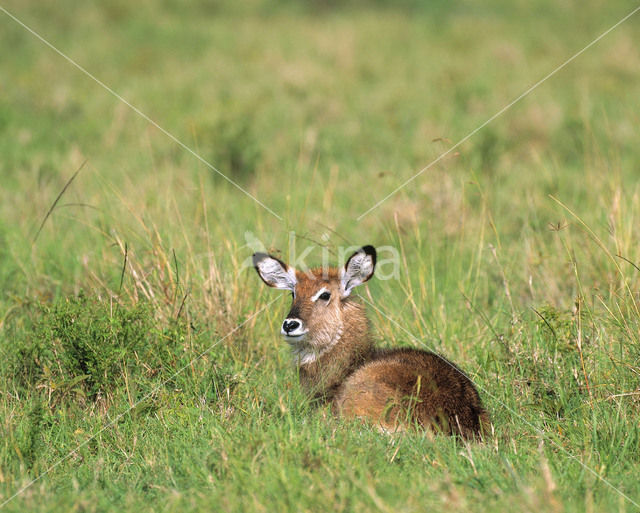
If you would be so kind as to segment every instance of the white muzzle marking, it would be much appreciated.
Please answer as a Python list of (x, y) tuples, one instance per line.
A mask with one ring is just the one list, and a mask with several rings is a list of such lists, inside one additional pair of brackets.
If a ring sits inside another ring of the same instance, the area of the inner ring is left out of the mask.
[(308, 332), (303, 323), (301, 319), (295, 318), (287, 318), (283, 323), (281, 329), (281, 333), (289, 343), (297, 343), (302, 341), (304, 337)]

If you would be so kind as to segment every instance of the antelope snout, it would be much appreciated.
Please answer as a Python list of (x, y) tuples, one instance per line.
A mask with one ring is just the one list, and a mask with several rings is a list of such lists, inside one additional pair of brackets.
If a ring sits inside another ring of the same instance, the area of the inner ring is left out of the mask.
[(287, 337), (299, 337), (303, 335), (307, 332), (302, 321), (297, 318), (288, 318), (283, 321), (281, 334)]

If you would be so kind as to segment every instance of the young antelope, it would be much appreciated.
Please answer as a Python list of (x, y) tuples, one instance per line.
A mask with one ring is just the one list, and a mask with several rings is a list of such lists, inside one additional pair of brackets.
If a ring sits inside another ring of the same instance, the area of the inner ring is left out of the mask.
[(435, 353), (409, 348), (375, 349), (364, 307), (351, 296), (352, 289), (373, 277), (376, 261), (376, 250), (371, 246), (364, 246), (352, 255), (342, 268), (318, 268), (303, 272), (290, 267), (275, 257), (262, 253), (253, 254), (253, 263), (261, 279), (271, 287), (292, 291), (293, 303), (280, 331), (291, 347), (303, 386), (314, 396), (330, 402), (333, 411), (338, 415), (368, 419), (385, 431), (394, 432), (415, 424), (437, 432), (460, 435), (468, 439), (482, 436), (489, 427), (489, 417), (472, 382), (453, 364)]

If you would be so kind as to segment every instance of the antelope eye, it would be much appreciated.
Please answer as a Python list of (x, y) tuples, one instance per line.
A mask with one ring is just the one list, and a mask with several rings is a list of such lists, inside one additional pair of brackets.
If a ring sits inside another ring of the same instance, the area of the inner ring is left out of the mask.
[(323, 292), (319, 297), (319, 299), (324, 300), (326, 300), (325, 301), (330, 299), (331, 295), (329, 292)]

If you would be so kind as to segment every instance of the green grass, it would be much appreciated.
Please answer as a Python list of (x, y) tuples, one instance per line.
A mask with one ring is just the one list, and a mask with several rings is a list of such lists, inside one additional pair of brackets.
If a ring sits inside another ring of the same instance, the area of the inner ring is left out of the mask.
[[(521, 511), (636, 511), (640, 498), (640, 271), (640, 191), (637, 180), (640, 170), (640, 28), (634, 16), (359, 222), (356, 218), (632, 10), (626, 2), (416, 2), (297, 2), (261, 0), (239, 3), (160, 0), (92, 2), (9, 2), (3, 6), (283, 218), (273, 216), (5, 15), (0, 13), (0, 377), (0, 503), (39, 478), (4, 506), (5, 511)], [(372, 280), (362, 294), (384, 313), (368, 308), (380, 345), (425, 347), (440, 352), (461, 366), (477, 383), (496, 430), (484, 444), (464, 445), (460, 440), (414, 432), (390, 438), (365, 425), (341, 421), (305, 398), (278, 332), (289, 298), (266, 287), (246, 264), (258, 241), (287, 261), (311, 247), (310, 264), (350, 243), (395, 247), (400, 257), (396, 280)], [(60, 191), (86, 160), (37, 235), (38, 229)]]

